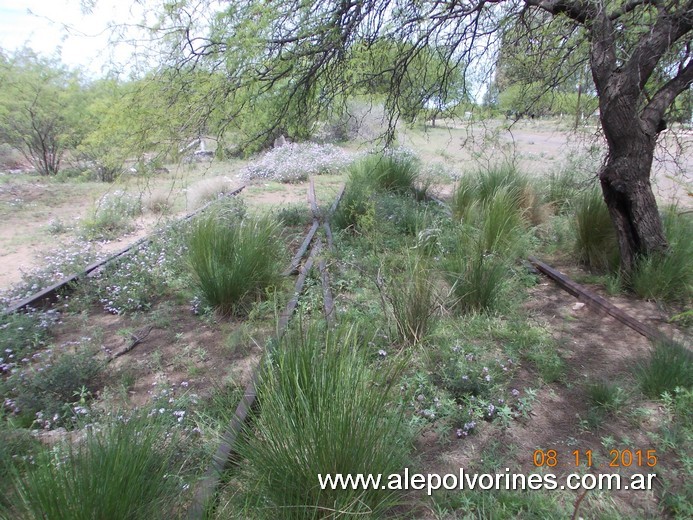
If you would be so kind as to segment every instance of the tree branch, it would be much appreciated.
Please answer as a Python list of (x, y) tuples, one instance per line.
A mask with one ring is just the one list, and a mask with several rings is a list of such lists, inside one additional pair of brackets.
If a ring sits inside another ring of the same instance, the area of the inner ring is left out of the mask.
[(656, 129), (665, 112), (677, 96), (693, 84), (693, 60), (689, 60), (686, 66), (681, 69), (678, 74), (657, 91), (651, 100), (643, 110), (641, 118)]
[(573, 20), (581, 24), (585, 24), (596, 15), (595, 6), (589, 2), (581, 0), (524, 0), (527, 5), (541, 9), (554, 15), (562, 14)]

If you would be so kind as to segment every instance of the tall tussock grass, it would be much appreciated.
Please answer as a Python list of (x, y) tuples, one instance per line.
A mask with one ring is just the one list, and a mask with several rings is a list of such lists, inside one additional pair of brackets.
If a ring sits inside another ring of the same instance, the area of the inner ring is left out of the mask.
[(595, 185), (590, 189), (583, 192), (576, 199), (574, 208), (575, 230), (575, 243), (574, 248), (579, 261), (594, 271), (611, 273), (617, 271), (620, 259), (617, 237), (609, 212), (599, 187)]
[(175, 470), (172, 466), (172, 442), (164, 440), (163, 430), (150, 421), (131, 420), (110, 424), (101, 431), (89, 430), (84, 440), (74, 445), (44, 450), (36, 457), (35, 464), (27, 465), (24, 474), (15, 473), (12, 480), (13, 497), (10, 511), (0, 511), (0, 517), (8, 518), (66, 520), (121, 519), (145, 520), (171, 517), (180, 491), (176, 485)]
[(386, 295), (390, 305), (392, 315), (399, 340), (408, 344), (417, 344), (429, 333), (435, 323), (436, 301), (437, 297), (436, 282), (433, 272), (422, 258), (416, 255), (406, 260), (407, 264), (403, 272), (391, 280)]
[(295, 519), (364, 516), (382, 518), (402, 498), (400, 494), (378, 489), (320, 490), (318, 475), (369, 473), (393, 474), (402, 471), (406, 462), (409, 440), (399, 411), (392, 404), (395, 397), (392, 392), (396, 374), (372, 370), (365, 361), (363, 349), (354, 330), (342, 328), (326, 333), (311, 325), (306, 331), (288, 333), (279, 350), (272, 355), (258, 392), (260, 414), (246, 432), (239, 449), (246, 462), (250, 489), (261, 496), (271, 518)]
[(444, 265), (445, 276), (451, 285), (450, 294), (453, 299), (453, 304), (461, 313), (486, 312), (494, 312), (502, 306), (502, 300), (512, 276), (509, 267), (509, 260), (501, 253), (487, 249), (483, 231), (466, 226), (457, 230), (454, 245), (447, 256)]
[(419, 185), (419, 162), (415, 156), (395, 150), (387, 150), (381, 153), (368, 155), (350, 164), (347, 185), (341, 202), (333, 218), (334, 225), (341, 229), (356, 229), (359, 224), (359, 220), (369, 213), (375, 211), (373, 196), (378, 193), (390, 193), (400, 195), (422, 196), (421, 190), (426, 190)]
[(636, 294), (642, 298), (689, 304), (693, 296), (693, 218), (687, 214), (678, 214), (676, 207), (669, 207), (663, 213), (662, 220), (666, 237), (670, 247), (667, 252), (663, 254), (640, 259), (637, 263), (629, 281), (629, 285)]
[(511, 164), (504, 163), (462, 177), (459, 185), (453, 196), (452, 205), (453, 215), (464, 221), (473, 218), (474, 208), (478, 205), (485, 205), (498, 196), (498, 192), (504, 192), (504, 201), (508, 206), (508, 211), (513, 210), (528, 224), (533, 225), (538, 224), (543, 217), (540, 198), (530, 178)]
[(267, 288), (274, 286), (279, 281), (280, 263), (283, 256), (281, 243), (278, 238), (278, 223), (269, 216), (259, 218), (249, 217), (242, 219), (227, 216), (223, 211), (214, 211), (193, 223), (188, 243), (190, 264), (196, 285), (206, 303), (224, 315), (239, 314), (246, 312), (252, 301), (264, 295)]

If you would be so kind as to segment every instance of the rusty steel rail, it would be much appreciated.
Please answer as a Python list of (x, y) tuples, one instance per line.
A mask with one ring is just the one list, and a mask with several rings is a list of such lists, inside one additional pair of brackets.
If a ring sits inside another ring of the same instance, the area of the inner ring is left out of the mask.
[[(52, 285), (14, 303), (2, 310), (2, 314), (10, 314), (24, 310), (28, 308), (34, 308), (54, 303), (62, 291), (69, 291), (75, 284), (80, 282), (87, 277), (93, 277), (99, 269), (115, 261), (136, 251), (144, 244), (151, 242), (153, 235), (151, 235), (140, 239), (104, 259), (90, 264), (81, 272), (72, 274), (64, 278)], [(187, 221), (203, 211), (217, 201), (209, 202), (201, 207), (179, 219), (176, 223)], [(225, 195), (225, 196), (230, 197), (238, 194), (246, 187), (244, 185)]]
[(639, 321), (604, 298), (575, 282), (559, 271), (553, 268), (547, 264), (533, 257), (529, 257), (529, 261), (533, 265), (541, 272), (553, 280), (562, 288), (572, 295), (576, 297), (585, 304), (598, 311), (605, 312), (617, 320), (649, 339), (655, 341), (668, 341), (668, 339), (663, 333)]
[[(200, 520), (204, 518), (214, 496), (221, 477), (233, 457), (236, 443), (252, 410), (257, 403), (257, 390), (261, 377), (262, 360), (253, 369), (250, 381), (246, 387), (227, 429), (222, 436), (220, 443), (207, 470), (200, 481), (187, 515), (188, 520)], [(299, 251), (291, 262), (290, 270), (294, 269), (294, 262), (299, 275), (296, 280), (294, 290), (291, 298), (280, 315), (277, 326), (276, 339), (280, 340), (288, 328), (289, 322), (295, 311), (307, 277), (322, 249), (322, 241), (319, 237), (314, 241), (309, 254), (303, 266), (299, 267), (300, 262), (312, 241), (319, 224), (317, 202), (315, 198), (314, 186), (311, 178), (308, 197), (315, 220), (307, 234)], [(319, 261), (323, 289), (325, 318), (330, 326), (334, 325), (336, 318), (333, 299), (329, 285), (329, 278), (324, 260)], [(344, 187), (342, 187), (326, 218), (334, 212), (344, 192)]]

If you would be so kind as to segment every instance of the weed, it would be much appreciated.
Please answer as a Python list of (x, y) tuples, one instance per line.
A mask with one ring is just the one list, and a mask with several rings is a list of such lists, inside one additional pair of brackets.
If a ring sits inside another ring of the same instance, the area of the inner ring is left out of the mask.
[(310, 224), (312, 217), (305, 205), (293, 204), (281, 207), (277, 210), (275, 216), (276, 220), (283, 226), (288, 227), (298, 227)]
[(574, 248), (579, 260), (589, 268), (596, 271), (605, 272), (616, 272), (619, 262), (619, 256), (617, 237), (612, 221), (600, 190), (596, 185), (594, 187), (582, 193), (577, 199), (574, 210), (576, 231), (575, 244)]
[(693, 219), (688, 215), (678, 215), (675, 207), (670, 207), (663, 214), (663, 224), (669, 247), (666, 253), (659, 255), (651, 255), (638, 261), (633, 272), (630, 277), (629, 284), (635, 293), (643, 298), (667, 301), (689, 302), (693, 294), (693, 265), (690, 260), (693, 256)]
[(33, 311), (26, 313), (0, 314), (0, 374), (8, 373), (22, 364), (29, 363), (33, 352), (40, 347), (45, 345), (48, 339), (50, 326), (59, 318), (58, 313), (54, 311), (41, 312), (37, 311)]
[(207, 216), (199, 218), (192, 226), (188, 244), (189, 250), (189, 262), (193, 272), (195, 284), (202, 295), (206, 303), (226, 315), (247, 312), (249, 303), (265, 294), (265, 290), (275, 285), (278, 281), (280, 262), (282, 258), (282, 248), (277, 236), (278, 227), (276, 222), (267, 217), (261, 218), (247, 218), (242, 220), (228, 219), (222, 212), (216, 211)]
[(693, 386), (693, 354), (685, 347), (675, 342), (667, 341), (656, 342), (649, 359), (636, 367), (635, 373), (644, 394), (652, 398), (658, 398), (665, 392), (672, 392), (678, 387), (689, 389)]
[(273, 356), (258, 393), (262, 413), (256, 418), (254, 427), (246, 432), (239, 451), (247, 459), (252, 491), (265, 497), (267, 506), (274, 510), (273, 516), (285, 518), (322, 518), (337, 513), (348, 515), (369, 513), (380, 518), (402, 498), (390, 491), (378, 489), (320, 490), (317, 475), (369, 473), (393, 474), (403, 470), (407, 454), (407, 434), (402, 428), (401, 414), (392, 407), (392, 389), (395, 379), (390, 371), (375, 373), (368, 368), (355, 331), (342, 328), (323, 337), (314, 325), (303, 333), (292, 333), (285, 337), (283, 346)]
[(152, 422), (131, 419), (115, 422), (102, 430), (88, 429), (85, 440), (79, 444), (41, 452), (36, 461), (24, 474), (15, 473), (13, 483), (16, 496), (11, 511), (13, 518), (71, 520), (102, 518), (127, 518), (136, 519), (169, 518), (178, 493), (172, 473), (176, 471), (171, 464), (173, 441), (163, 442), (163, 431)]

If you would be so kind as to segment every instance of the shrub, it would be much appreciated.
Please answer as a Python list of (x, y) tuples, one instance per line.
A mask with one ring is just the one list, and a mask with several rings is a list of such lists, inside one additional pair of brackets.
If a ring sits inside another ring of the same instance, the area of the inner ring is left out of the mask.
[(267, 288), (271, 287), (278, 281), (282, 248), (277, 236), (278, 228), (277, 222), (267, 217), (239, 219), (225, 217), (223, 211), (214, 211), (210, 215), (199, 218), (192, 226), (188, 243), (189, 251), (189, 260), (196, 285), (206, 303), (225, 315), (236, 314), (246, 312), (251, 301), (262, 296)]
[(663, 223), (665, 234), (669, 243), (669, 249), (665, 254), (649, 256), (638, 261), (629, 280), (629, 285), (641, 298), (688, 303), (693, 295), (693, 264), (691, 260), (693, 256), (693, 219), (688, 215), (678, 215), (675, 207), (670, 207), (664, 212)]
[(131, 231), (135, 228), (132, 219), (142, 213), (142, 200), (119, 190), (103, 196), (89, 217), (82, 222), (82, 236), (89, 240), (109, 240)]
[(636, 367), (636, 375), (643, 393), (649, 397), (658, 398), (665, 392), (671, 393), (678, 387), (689, 389), (693, 386), (693, 354), (685, 347), (677, 343), (669, 341), (656, 342), (649, 359)]
[(261, 411), (253, 427), (247, 430), (239, 450), (247, 461), (253, 492), (262, 495), (268, 507), (274, 510), (272, 516), (288, 519), (332, 517), (337, 512), (345, 516), (368, 514), (379, 519), (401, 499), (400, 495), (387, 490), (375, 489), (320, 490), (317, 475), (369, 473), (393, 474), (402, 470), (406, 460), (409, 437), (403, 427), (401, 415), (392, 405), (395, 374), (382, 371), (375, 373), (367, 367), (361, 343), (353, 330), (340, 329), (322, 336), (314, 326), (303, 333), (293, 333), (285, 337), (283, 346), (273, 356), (257, 393)]
[(12, 482), (16, 496), (11, 511), (13, 518), (65, 520), (90, 520), (96, 518), (125, 518), (134, 519), (171, 518), (172, 506), (180, 490), (176, 489), (175, 468), (170, 465), (172, 440), (164, 441), (162, 430), (150, 421), (147, 425), (141, 420), (126, 420), (112, 423), (99, 432), (94, 428), (87, 430), (86, 440), (78, 444), (59, 448), (57, 452), (45, 449), (23, 475), (16, 473)]
[(576, 200), (574, 212), (576, 232), (574, 249), (580, 261), (592, 270), (603, 272), (614, 272), (618, 269), (619, 261), (619, 253), (616, 233), (601, 192), (598, 186), (594, 187), (582, 193)]

